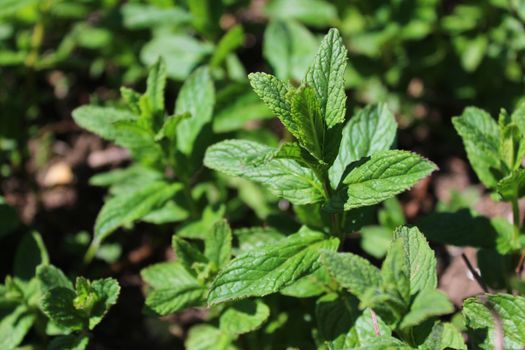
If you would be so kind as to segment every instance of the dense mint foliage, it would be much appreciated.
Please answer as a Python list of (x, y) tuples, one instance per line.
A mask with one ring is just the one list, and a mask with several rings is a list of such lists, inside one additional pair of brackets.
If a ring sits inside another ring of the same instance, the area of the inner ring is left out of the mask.
[(101, 349), (138, 348), (206, 350), (275, 349), (337, 350), (342, 349), (523, 349), (525, 345), (525, 242), (522, 201), (525, 194), (525, 106), (523, 93), (525, 14), (519, 1), (440, 1), (241, 0), (0, 0), (0, 349)]

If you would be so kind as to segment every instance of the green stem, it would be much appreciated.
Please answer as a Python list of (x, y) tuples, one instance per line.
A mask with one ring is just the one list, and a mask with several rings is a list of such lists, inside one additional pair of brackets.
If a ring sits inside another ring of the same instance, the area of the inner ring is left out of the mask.
[[(318, 178), (323, 186), (325, 200), (329, 201), (333, 194), (333, 191), (331, 187), (329, 178), (328, 173), (328, 169), (323, 169), (320, 171), (313, 169)], [(332, 233), (339, 238), (342, 243), (343, 238), (342, 229), (342, 218), (341, 213), (331, 213), (331, 229)]]
[(100, 245), (99, 241), (93, 240), (85, 254), (83, 259), (84, 265), (89, 265), (92, 261)]

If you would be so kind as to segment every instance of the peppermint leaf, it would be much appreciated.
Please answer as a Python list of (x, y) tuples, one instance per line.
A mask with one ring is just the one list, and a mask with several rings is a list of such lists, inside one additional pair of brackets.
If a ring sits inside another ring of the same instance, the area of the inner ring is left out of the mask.
[(264, 73), (252, 73), (248, 76), (251, 85), (256, 94), (261, 98), (268, 107), (280, 120), (287, 130), (294, 135), (296, 135), (300, 133), (299, 127), (294, 120), (292, 116), (291, 105), (287, 98), (288, 90), (287, 86), (282, 81), (271, 75)]
[(325, 127), (321, 111), (319, 102), (313, 89), (306, 86), (300, 86), (293, 94), (291, 100), (292, 118), (297, 126), (297, 130), (295, 136), (301, 145), (309, 151), (311, 155), (321, 161), (324, 159)]
[(344, 89), (344, 74), (347, 62), (347, 50), (337, 29), (332, 28), (324, 38), (317, 53), (313, 64), (309, 69), (306, 75), (306, 82), (309, 86), (313, 87), (320, 101), (321, 112), (325, 120), (327, 127), (331, 128), (337, 124), (341, 123), (345, 120), (346, 108), (346, 95)]
[(467, 107), (461, 117), (454, 117), (452, 121), (456, 130), (463, 140), (469, 161), (481, 181), (489, 188), (493, 188), (497, 184), (498, 178), (493, 172), (500, 169), (499, 155), (498, 126), (497, 124), (488, 113), (480, 109), (473, 107)]
[(503, 294), (487, 295), (483, 297), (474, 297), (466, 299), (463, 306), (463, 314), (466, 319), (466, 323), (473, 342), (478, 343), (480, 348), (487, 349), (493, 349), (500, 338), (496, 334), (495, 323), (500, 321), (503, 328), (502, 338), (504, 342), (503, 347), (506, 349), (522, 349), (525, 345), (525, 297)]
[(343, 181), (346, 186), (348, 198), (344, 206), (345, 210), (376, 204), (408, 189), (414, 185), (420, 180), (438, 168), (434, 164), (418, 155), (407, 151), (393, 150), (377, 152), (368, 161), (353, 169)]
[(119, 227), (130, 224), (146, 215), (158, 206), (165, 202), (181, 189), (181, 185), (177, 183), (169, 185), (163, 182), (154, 182), (133, 192), (120, 194), (112, 198), (106, 202), (96, 218), (95, 227), (94, 241), (96, 245), (100, 244), (103, 240)]
[(173, 313), (190, 306), (197, 306), (203, 304), (204, 296), (206, 291), (204, 287), (200, 285), (196, 278), (189, 272), (178, 262), (168, 262), (152, 265), (141, 271), (141, 275), (145, 282), (152, 288), (148, 293), (146, 299), (146, 305), (160, 315), (165, 315)]
[(450, 349), (465, 350), (467, 349), (462, 335), (452, 324), (448, 323), (436, 322), (432, 328), (431, 332), (427, 337), (422, 345), (420, 345), (419, 349), (424, 350), (443, 350)]
[(276, 292), (304, 276), (319, 268), (319, 256), (323, 249), (335, 250), (339, 244), (336, 238), (325, 239), (324, 234), (304, 229), (298, 233), (281, 240), (274, 244), (267, 245), (256, 250), (249, 251), (235, 258), (221, 270), (211, 286), (207, 302), (211, 305), (227, 301), (254, 296), (262, 296)]
[(214, 264), (217, 269), (221, 268), (230, 261), (232, 250), (232, 232), (228, 224), (224, 219), (216, 223), (205, 241), (205, 250), (204, 254), (211, 263)]
[(261, 327), (264, 322), (266, 321), (270, 314), (270, 308), (260, 300), (242, 300), (227, 308), (221, 315), (219, 321), (219, 328), (224, 332), (233, 336), (234, 336), (250, 332)]
[(415, 327), (431, 317), (452, 313), (454, 310), (453, 306), (446, 296), (441, 292), (432, 288), (422, 290), (417, 294), (412, 303), (409, 311), (403, 318), (399, 327), (401, 328)]
[(318, 46), (318, 42), (314, 35), (304, 26), (298, 22), (286, 20), (272, 20), (266, 28), (264, 33), (263, 50), (263, 54), (272, 67), (277, 77), (282, 80), (293, 79), (298, 81), (302, 80), (306, 73), (307, 67), (313, 60)]
[(325, 252), (322, 256), (322, 264), (326, 267), (330, 274), (343, 288), (347, 288), (351, 293), (357, 296), (363, 295), (368, 288), (380, 288), (382, 281), (380, 270), (371, 264), (366, 259), (351, 253), (345, 253)]
[(275, 149), (252, 141), (236, 140), (226, 140), (208, 148), (205, 155), (204, 164), (208, 167), (222, 172), (228, 175), (239, 176), (262, 184), (277, 196), (284, 198), (295, 204), (304, 204), (320, 202), (324, 197), (322, 185), (311, 169), (307, 168), (292, 160), (286, 159), (272, 159)]
[(329, 170), (330, 181), (333, 188), (337, 187), (345, 171), (351, 163), (355, 162), (364, 157), (369, 157), (377, 152), (390, 149), (394, 142), (396, 135), (397, 125), (393, 114), (390, 112), (385, 104), (379, 104), (368, 106), (359, 111), (346, 125), (343, 129), (341, 141), (338, 154), (333, 164)]
[(186, 155), (190, 155), (194, 147), (194, 144), (200, 132), (207, 123), (211, 122), (214, 104), (215, 104), (215, 92), (212, 79), (208, 67), (201, 67), (191, 74), (185, 81), (176, 100), (175, 111), (178, 116), (185, 113), (190, 113), (191, 117), (182, 121), (177, 128), (177, 140), (179, 150)]
[(107, 140), (114, 141), (117, 134), (117, 130), (114, 123), (121, 121), (137, 121), (138, 116), (128, 111), (124, 111), (109, 107), (89, 106), (83, 106), (74, 110), (72, 114), (74, 120), (79, 126), (92, 132)]

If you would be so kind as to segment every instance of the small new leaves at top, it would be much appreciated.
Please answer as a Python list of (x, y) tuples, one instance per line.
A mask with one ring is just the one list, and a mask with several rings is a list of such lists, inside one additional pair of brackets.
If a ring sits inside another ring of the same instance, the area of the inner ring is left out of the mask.
[[(346, 117), (346, 95), (344, 89), (344, 74), (347, 62), (347, 51), (339, 32), (332, 28), (322, 41), (318, 52), (303, 81), (296, 87), (267, 73), (254, 73), (249, 75), (250, 82), (254, 90), (293, 136), (297, 142), (286, 143), (276, 149), (250, 141), (238, 140), (227, 140), (209, 147), (205, 155), (204, 164), (211, 168), (231, 175), (243, 177), (261, 183), (277, 196), (284, 198), (297, 205), (320, 203), (338, 211), (376, 204), (409, 188), (436, 169), (434, 164), (414, 153), (390, 150), (395, 141), (396, 125), (394, 117), (384, 105), (368, 106), (359, 112), (343, 127)], [(343, 205), (334, 205), (336, 197), (340, 203), (343, 196)]]
[(87, 347), (89, 341), (88, 332), (101, 322), (108, 311), (117, 301), (120, 291), (120, 287), (116, 280), (109, 278), (91, 281), (81, 277), (76, 278), (75, 287), (60, 269), (48, 264), (43, 264), (36, 269), (36, 276), (39, 282), (42, 294), (41, 309), (55, 325), (67, 332), (53, 340), (50, 345), (50, 349), (83, 349)]

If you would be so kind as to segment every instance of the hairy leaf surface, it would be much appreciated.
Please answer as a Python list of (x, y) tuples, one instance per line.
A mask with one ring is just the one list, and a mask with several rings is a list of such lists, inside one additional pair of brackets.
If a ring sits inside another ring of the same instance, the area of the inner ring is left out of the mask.
[(295, 204), (304, 204), (320, 202), (323, 198), (323, 187), (311, 169), (302, 166), (295, 161), (287, 159), (267, 159), (272, 157), (275, 149), (252, 141), (236, 140), (226, 140), (208, 148), (205, 156), (204, 163), (207, 167), (223, 172), (229, 175), (238, 176), (258, 182), (266, 186), (273, 193), (278, 196), (289, 200)]
[(323, 234), (305, 229), (278, 242), (243, 254), (234, 259), (220, 271), (212, 285), (208, 299), (208, 304), (216, 304), (222, 302), (254, 296), (262, 296), (276, 292), (307, 274), (312, 272), (319, 268), (319, 256), (323, 249), (335, 250), (338, 245), (338, 240), (334, 238), (326, 239)]
[(344, 206), (345, 210), (365, 206), (376, 204), (408, 189), (414, 185), (420, 180), (428, 175), (437, 168), (434, 164), (418, 155), (407, 151), (393, 150), (377, 152), (368, 161), (354, 169), (350, 172), (343, 182), (347, 187), (347, 192), (348, 198)]
[(390, 149), (394, 142), (396, 135), (397, 125), (393, 114), (390, 112), (385, 104), (379, 104), (377, 105), (369, 105), (358, 112), (343, 128), (341, 141), (338, 154), (334, 162), (329, 171), (330, 180), (333, 188), (337, 188), (342, 177), (345, 171), (350, 164), (361, 159), (361, 158), (370, 156), (377, 152)]

